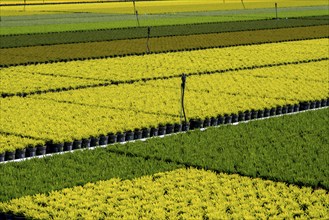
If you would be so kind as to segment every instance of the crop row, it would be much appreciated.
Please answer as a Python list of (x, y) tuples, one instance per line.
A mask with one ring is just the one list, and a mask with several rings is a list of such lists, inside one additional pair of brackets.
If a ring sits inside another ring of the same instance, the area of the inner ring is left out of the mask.
[[(22, 150), (25, 152), (23, 149), (28, 148), (26, 147), (33, 146), (44, 145), (45, 143), (44, 141), (40, 140), (38, 140), (26, 137), (21, 137), (17, 135), (15, 135), (0, 133), (0, 156), (5, 152), (12, 152), (14, 148), (15, 149), (18, 150)], [(17, 158), (22, 157), (17, 155)], [(24, 155), (23, 155), (24, 157), (26, 156)], [(0, 160), (1, 162), (1, 157)]]
[[(146, 38), (148, 35), (148, 27), (133, 27), (129, 28), (110, 29), (69, 32), (47, 33), (13, 35), (0, 35), (1, 48), (24, 47), (28, 46), (49, 45), (60, 44), (77, 43), (90, 42), (105, 41), (120, 40), (142, 38)], [(315, 16), (314, 19), (300, 18), (293, 18), (286, 20), (265, 20), (225, 22), (206, 23), (196, 24), (157, 26), (150, 27), (150, 38), (158, 37), (173, 36), (191, 35), (215, 33), (230, 32), (244, 31), (268, 29), (291, 28), (296, 27), (303, 27), (321, 25), (327, 25), (328, 21), (325, 19), (316, 19), (319, 18), (326, 18), (326, 16)]]
[(270, 117), (279, 116), (283, 114), (296, 113), (301, 111), (319, 108), (324, 108), (329, 106), (329, 99), (324, 99), (320, 100), (307, 102), (302, 102), (298, 104), (280, 106), (251, 111), (247, 110), (243, 112), (221, 115), (214, 117), (207, 117), (204, 119), (197, 118), (191, 119), (187, 122), (177, 123), (172, 124), (168, 123), (167, 124), (161, 123), (157, 126), (138, 128), (122, 132), (103, 134), (99, 136), (92, 136), (89, 138), (83, 138), (80, 140), (68, 141), (60, 143), (51, 141), (38, 140), (34, 138), (22, 137), (18, 135), (6, 134), (1, 134), (2, 143), (2, 148), (0, 148), (0, 162), (7, 161), (20, 160), (26, 158), (30, 159), (33, 157), (65, 152), (74, 150), (87, 149), (110, 144), (119, 143), (172, 134), (196, 129), (205, 128), (212, 126), (218, 126), (258, 119), (264, 119)]
[[(19, 97), (1, 98), (1, 130), (12, 134), (16, 134), (59, 143), (70, 142), (85, 138), (96, 137), (110, 133), (123, 132), (140, 128), (156, 127), (160, 124), (173, 124), (179, 122), (180, 106), (180, 82), (178, 78), (118, 85), (55, 93), (42, 94), (24, 98)], [(273, 67), (251, 70), (243, 70), (230, 73), (195, 76), (188, 77), (185, 101), (185, 107), (188, 118), (208, 118), (223, 115), (267, 108), (270, 109), (278, 106), (291, 105), (306, 101), (328, 99), (328, 61), (319, 61), (319, 62)]]
[[(224, 33), (181, 36), (150, 38), (148, 45), (150, 53), (156, 53), (170, 51), (179, 51), (188, 49), (199, 48), (224, 47), (231, 46), (264, 43), (307, 39), (328, 37), (328, 25), (322, 25), (320, 26), (289, 28), (285, 28), (269, 30), (245, 31)], [(0, 66), (16, 65), (20, 65), (28, 63), (32, 63), (52, 61), (62, 61), (80, 59), (87, 59), (105, 57), (130, 55), (135, 54), (143, 54), (147, 53), (146, 38), (141, 39), (108, 41), (102, 42), (81, 43), (69, 44), (55, 45), (0, 49)]]
[(222, 219), (239, 218), (297, 218), (323, 218), (329, 214), (328, 207), (329, 199), (325, 190), (317, 190), (313, 192), (311, 188), (304, 187), (288, 186), (283, 183), (277, 183), (260, 179), (253, 179), (237, 175), (217, 174), (213, 172), (194, 169), (179, 169), (174, 171), (146, 176), (136, 179), (123, 181), (117, 178), (95, 183), (89, 183), (83, 186), (65, 189), (47, 194), (41, 194), (19, 198), (0, 205), (0, 210), (11, 212), (35, 219), (61, 219), (66, 218), (75, 219), (79, 218), (90, 219), (118, 218), (127, 219), (147, 218), (152, 219), (174, 219), (178, 218), (187, 219), (215, 219), (220, 215)]
[[(21, 8), (16, 11), (10, 11), (17, 15), (31, 15), (26, 17), (18, 16), (5, 16), (9, 12), (2, 9), (1, 35), (9, 35), (41, 33), (72, 31), (97, 30), (107, 29), (126, 28), (139, 26), (131, 8), (129, 14), (120, 15), (117, 13), (120, 8), (116, 8), (115, 15), (109, 14), (109, 10), (102, 14), (98, 13), (105, 8), (95, 10), (99, 11), (95, 13), (88, 13), (89, 9), (76, 10), (76, 14), (69, 14), (66, 6), (61, 10), (65, 13), (60, 13), (45, 9), (40, 9), (36, 12), (33, 12), (32, 8), (37, 8), (32, 6), (30, 9), (24, 12)], [(269, 9), (257, 9), (245, 10), (243, 9), (231, 11), (200, 11), (200, 7), (205, 3), (203, 0), (196, 12), (184, 13), (158, 14), (149, 14), (139, 13), (139, 20), (140, 26), (146, 27), (193, 24), (226, 22), (233, 21), (257, 20), (264, 19), (272, 19), (276, 16), (273, 8)], [(277, 20), (283, 20), (287, 23), (289, 19), (307, 19), (314, 20), (313, 17), (324, 16), (328, 16), (326, 3), (314, 7), (288, 8), (280, 10), (279, 16)], [(42, 16), (37, 16), (40, 12), (46, 14)], [(57, 23), (59, 18), (61, 22)], [(15, 7), (11, 7), (13, 10)], [(52, 15), (46, 15), (50, 13)]]
[[(142, 142), (129, 143), (125, 145), (112, 145), (105, 148), (99, 148), (92, 151), (79, 151), (72, 154), (67, 154), (15, 163), (0, 164), (2, 172), (0, 198), (0, 212), (13, 213), (38, 218), (39, 214), (47, 212), (56, 215), (64, 214), (69, 209), (70, 213), (83, 214), (83, 210), (79, 211), (79, 204), (84, 204), (83, 209), (94, 209), (96, 214), (100, 209), (113, 210), (113, 204), (118, 204), (117, 208), (122, 206), (129, 206), (129, 201), (140, 202), (141, 196), (145, 199), (153, 195), (158, 195), (158, 199), (165, 197), (175, 200), (176, 192), (175, 187), (185, 191), (185, 180), (191, 178), (190, 187), (197, 182), (206, 186), (189, 188), (189, 198), (194, 201), (189, 205), (195, 205), (200, 204), (191, 197), (200, 190), (208, 189), (214, 193), (206, 193), (199, 197), (215, 196), (206, 201), (219, 201), (220, 195), (230, 198), (227, 202), (221, 201), (217, 208), (224, 204), (233, 209), (228, 214), (249, 214), (239, 210), (232, 202), (237, 198), (241, 200), (246, 199), (250, 203), (260, 208), (263, 204), (267, 214), (284, 215), (285, 210), (288, 214), (304, 217), (322, 217), (328, 215), (327, 191), (321, 190), (314, 190), (302, 186), (321, 187), (328, 190), (328, 153), (326, 145), (328, 138), (325, 131), (328, 130), (328, 109), (324, 109), (264, 120), (255, 121), (237, 126), (227, 126), (175, 135), (164, 138), (155, 138)], [(256, 179), (243, 178), (236, 175), (230, 175), (235, 181), (221, 181), (219, 177), (228, 176), (222, 173), (210, 182), (204, 171), (190, 170), (175, 171), (171, 173), (155, 174), (184, 166), (203, 168), (217, 172), (238, 173), (247, 176), (286, 182), (278, 183)], [(166, 176), (171, 177), (176, 176), (179, 182), (160, 182)], [(120, 181), (116, 178), (129, 179), (152, 174), (156, 175), (130, 181)], [(78, 198), (84, 201), (88, 196), (89, 201), (76, 203), (68, 198)], [(242, 194), (233, 192), (247, 192), (249, 196), (241, 196)], [(107, 193), (100, 190), (106, 183)], [(192, 178), (194, 173), (200, 173), (196, 179)], [(300, 188), (290, 185), (285, 183), (298, 184)], [(151, 192), (142, 195), (139, 190)], [(176, 175), (179, 171), (187, 175)], [(267, 199), (272, 199), (267, 203), (262, 200)], [(245, 180), (251, 183), (241, 184)], [(147, 184), (139, 181), (148, 180)], [(278, 204), (282, 209), (276, 210)], [(95, 198), (92, 203), (89, 198)], [(252, 205), (249, 210), (255, 210)], [(161, 190), (156, 187), (164, 186)], [(256, 205), (247, 198), (257, 203)], [(226, 191), (223, 185), (227, 186)], [(11, 200), (20, 197), (24, 198)]]
[[(282, 66), (276, 67), (269, 67), (250, 70), (244, 70), (225, 73), (188, 77), (185, 95), (186, 114), (191, 118), (201, 117), (202, 118), (214, 116), (220, 114), (222, 115), (252, 109), (261, 109), (275, 107), (279, 105), (295, 104), (300, 102), (327, 98), (329, 88), (328, 84), (329, 80), (328, 74), (329, 62), (327, 60), (317, 62)], [(84, 89), (67, 92), (51, 93), (33, 96), (34, 99), (47, 100), (78, 105), (91, 106), (96, 106), (111, 109), (129, 109), (138, 112), (146, 112), (154, 114), (173, 115), (178, 115), (179, 111), (180, 95), (180, 84), (181, 80), (177, 78), (160, 80), (130, 84), (121, 84), (117, 86), (110, 86)]]
[[(63, 86), (68, 86), (71, 77), (72, 87), (77, 86), (77, 82), (83, 85), (89, 84), (93, 79), (98, 85), (100, 81), (130, 81), (163, 77), (179, 76), (183, 73), (188, 74), (194, 74), (214, 72), (218, 72), (226, 70), (232, 70), (246, 67), (251, 68), (263, 65), (272, 65), (316, 59), (328, 58), (328, 38), (323, 39), (309, 40), (266, 44), (201, 50), (156, 54), (152, 54), (140, 56), (119, 57), (103, 59), (55, 63), (12, 67), (1, 69), (1, 76), (2, 80), (0, 90), (1, 94), (12, 94), (33, 92), (38, 90), (42, 91), (58, 88), (63, 80)], [(48, 83), (42, 83), (41, 79), (46, 81)], [(47, 75), (49, 76), (47, 80), (45, 79)], [(17, 77), (13, 78), (13, 74)]]

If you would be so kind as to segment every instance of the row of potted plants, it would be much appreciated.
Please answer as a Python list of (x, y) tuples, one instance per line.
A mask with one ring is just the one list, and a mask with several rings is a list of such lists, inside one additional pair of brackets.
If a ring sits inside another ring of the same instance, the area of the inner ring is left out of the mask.
[(169, 134), (208, 127), (234, 123), (256, 119), (264, 118), (278, 115), (302, 111), (312, 109), (329, 106), (329, 99), (316, 100), (318, 101), (303, 102), (293, 105), (280, 106), (258, 110), (253, 110), (230, 114), (220, 115), (213, 117), (208, 117), (203, 119), (199, 118), (191, 119), (187, 123), (183, 122), (182, 124), (177, 123), (173, 124), (161, 124), (157, 127), (144, 128), (115, 133), (110, 133), (96, 137), (85, 138), (80, 140), (75, 140), (71, 142), (57, 143), (48, 142), (44, 145), (39, 145), (35, 147), (30, 147), (23, 149), (18, 149), (13, 152), (7, 152), (0, 154), (0, 162), (13, 160), (60, 152), (93, 147), (101, 145), (105, 145), (130, 141)]

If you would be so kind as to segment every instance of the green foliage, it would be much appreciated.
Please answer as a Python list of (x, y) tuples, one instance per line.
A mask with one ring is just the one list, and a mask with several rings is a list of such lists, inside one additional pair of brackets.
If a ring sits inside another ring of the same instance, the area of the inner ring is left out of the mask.
[(102, 148), (90, 151), (81, 151), (39, 159), (34, 159), (17, 163), (0, 164), (1, 173), (0, 184), (0, 201), (6, 201), (16, 197), (44, 193), (55, 190), (117, 177), (124, 179), (148, 175), (173, 169), (184, 166), (201, 167), (219, 172), (236, 173), (253, 177), (259, 177), (301, 185), (318, 186), (329, 189), (329, 173), (327, 168), (329, 165), (327, 144), (329, 139), (325, 131), (329, 129), (328, 121), (329, 109), (323, 109), (294, 115), (251, 122), (237, 126), (224, 126), (217, 128), (212, 128), (205, 131), (195, 131), (163, 138), (156, 138), (143, 142), (138, 141), (134, 143), (112, 145), (107, 148)]
[(211, 128), (203, 132), (201, 131), (188, 132), (187, 134), (175, 135), (164, 140), (160, 139), (153, 139), (146, 142), (148, 143), (130, 143), (124, 146), (118, 145), (110, 146), (109, 149), (113, 152), (117, 152), (151, 158), (155, 158), (166, 161), (171, 161), (188, 166), (200, 167), (221, 172), (232, 173), (236, 173), (253, 177), (262, 177), (268, 179), (285, 182), (316, 187), (318, 186), (329, 189), (329, 173), (327, 167), (329, 167), (329, 162), (328, 157), (329, 153), (328, 148), (329, 139), (326, 133), (329, 129), (329, 108), (317, 111), (304, 113), (292, 116), (287, 116), (242, 124), (238, 126), (225, 126), (217, 128)]
[(100, 149), (85, 151), (79, 151), (62, 155), (55, 155), (51, 157), (46, 157), (42, 159), (34, 159), (17, 163), (0, 164), (1, 175), (0, 182), (0, 201), (5, 201), (26, 195), (31, 195), (39, 193), (46, 193), (51, 191), (85, 184), (91, 182), (113, 178), (130, 179), (142, 176), (175, 169), (183, 166), (156, 160), (146, 160), (141, 157), (129, 157), (108, 152), (108, 149), (100, 148)]

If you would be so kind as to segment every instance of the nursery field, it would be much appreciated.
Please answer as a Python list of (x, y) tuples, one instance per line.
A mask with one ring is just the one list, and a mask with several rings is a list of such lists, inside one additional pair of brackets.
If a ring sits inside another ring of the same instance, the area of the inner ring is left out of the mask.
[[(63, 1), (26, 1), (25, 7), (19, 0), (1, 1), (0, 66), (0, 219), (183, 219), (251, 219), (282, 218), (329, 219), (329, 158), (329, 141), (327, 133), (329, 129), (329, 60), (328, 3), (324, 1), (246, 1), (187, 1), (183, 0), (165, 1), (136, 1), (135, 6), (139, 13), (139, 21), (133, 11), (133, 2)], [(278, 17), (273, 8), (274, 2), (278, 4)]]

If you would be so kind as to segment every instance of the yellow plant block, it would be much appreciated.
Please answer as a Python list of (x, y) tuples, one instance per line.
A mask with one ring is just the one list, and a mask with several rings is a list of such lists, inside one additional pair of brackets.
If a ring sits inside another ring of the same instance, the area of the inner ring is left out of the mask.
[(293, 218), (297, 216), (303, 219), (323, 219), (329, 215), (329, 198), (325, 190), (314, 190), (308, 187), (298, 187), (293, 185), (256, 178), (243, 177), (236, 174), (230, 175), (222, 173), (218, 174), (212, 172), (192, 168), (188, 169), (180, 169), (170, 172), (160, 173), (131, 180), (122, 180), (114, 178), (106, 181), (101, 181), (71, 188), (50, 192), (49, 195), (41, 194), (14, 199), (8, 202), (0, 203), (0, 210), (7, 212), (22, 213), (27, 217), (35, 219), (76, 219), (80, 218), (89, 219), (172, 219), (219, 219), (237, 219), (244, 218), (248, 219), (285, 218)]

